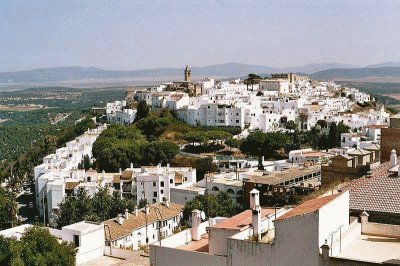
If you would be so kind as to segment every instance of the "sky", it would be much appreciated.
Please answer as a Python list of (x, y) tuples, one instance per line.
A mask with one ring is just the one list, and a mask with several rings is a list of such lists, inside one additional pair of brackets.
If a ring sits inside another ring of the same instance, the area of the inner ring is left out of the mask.
[(92, 66), (106, 69), (123, 70), (163, 67), (203, 66), (213, 64), (232, 62), (263, 65), (277, 67), (297, 66), (312, 63), (335, 62), (359, 65), (365, 65), (391, 61), (400, 62), (400, 1), (379, 1), (366, 0), (361, 1), (341, 0), (268, 1), (204, 0), (199, 1), (135, 0), (128, 1), (108, 0), (57, 0), (0, 0), (0, 71), (13, 71), (47, 67), (74, 66)]

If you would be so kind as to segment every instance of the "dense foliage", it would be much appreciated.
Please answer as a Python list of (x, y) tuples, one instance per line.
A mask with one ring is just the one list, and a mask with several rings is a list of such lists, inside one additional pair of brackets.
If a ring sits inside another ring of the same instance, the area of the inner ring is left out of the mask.
[(70, 266), (75, 265), (75, 257), (76, 253), (74, 244), (65, 242), (59, 243), (56, 237), (52, 236), (49, 232), (47, 228), (42, 228), (34, 226), (25, 230), (23, 235), (20, 240), (13, 238), (6, 238), (0, 235), (0, 265), (13, 265), (24, 266), (33, 265), (42, 266), (51, 265)]
[(16, 221), (17, 208), (17, 204), (15, 200), (15, 198), (13, 194), (8, 192), (2, 188), (0, 186), (0, 230), (8, 228), (13, 226)]
[(326, 149), (340, 146), (340, 139), (341, 133), (346, 133), (350, 131), (350, 128), (342, 123), (337, 124), (331, 123), (329, 130), (325, 129), (322, 129), (320, 125), (314, 127), (309, 131), (301, 131), (295, 130), (291, 132), (272, 132), (264, 133), (260, 131), (256, 131), (252, 133), (245, 139), (241, 142), (240, 147), (241, 151), (246, 154), (259, 157), (259, 169), (263, 168), (261, 161), (263, 156), (267, 159), (277, 159), (286, 158), (287, 154), (290, 150), (299, 149), (305, 147), (311, 147), (315, 149)]
[(125, 209), (132, 211), (135, 205), (133, 201), (129, 199), (123, 198), (117, 193), (110, 195), (108, 188), (100, 188), (91, 198), (88, 193), (84, 188), (80, 188), (75, 196), (66, 197), (59, 206), (60, 213), (57, 219), (57, 226), (60, 227), (85, 220), (97, 222), (101, 222), (111, 218), (116, 217), (119, 213), (123, 213)]
[(179, 147), (174, 143), (167, 141), (156, 141), (148, 142), (142, 132), (133, 125), (129, 126), (117, 125), (113, 125), (102, 132), (100, 136), (93, 145), (93, 155), (96, 159), (96, 167), (99, 171), (104, 170), (108, 172), (114, 172), (121, 168), (123, 169), (129, 167), (132, 162), (134, 167), (139, 167), (142, 165), (156, 165), (160, 163), (165, 165), (171, 161), (179, 151)]
[(12, 175), (9, 184), (12, 187), (18, 187), (23, 183), (21, 182), (32, 180), (34, 176), (33, 170), (35, 166), (41, 163), (43, 157), (55, 151), (59, 147), (64, 145), (68, 141), (72, 140), (83, 133), (89, 128), (94, 128), (95, 124), (92, 119), (86, 118), (75, 125), (64, 129), (54, 135), (48, 135), (35, 142), (28, 148), (24, 154), (20, 155), (16, 161), (7, 165), (9, 167), (2, 170), (7, 174), (3, 174), (3, 178), (11, 174), (11, 168), (12, 170)]
[(232, 200), (230, 196), (227, 192), (220, 192), (216, 195), (212, 194), (208, 195), (200, 195), (196, 196), (193, 200), (187, 202), (184, 209), (183, 214), (183, 220), (182, 218), (183, 223), (188, 223), (191, 216), (191, 212), (195, 209), (205, 212), (207, 218), (220, 216), (223, 217), (230, 217), (236, 213), (236, 211)]

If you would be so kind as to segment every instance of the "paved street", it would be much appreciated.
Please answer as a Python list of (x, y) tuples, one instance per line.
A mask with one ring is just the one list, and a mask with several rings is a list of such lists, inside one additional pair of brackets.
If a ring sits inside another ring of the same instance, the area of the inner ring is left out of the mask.
[(33, 193), (28, 190), (23, 190), (23, 192), (18, 195), (16, 199), (16, 200), (18, 204), (18, 214), (20, 219), (22, 223), (33, 223), (34, 221), (34, 197)]

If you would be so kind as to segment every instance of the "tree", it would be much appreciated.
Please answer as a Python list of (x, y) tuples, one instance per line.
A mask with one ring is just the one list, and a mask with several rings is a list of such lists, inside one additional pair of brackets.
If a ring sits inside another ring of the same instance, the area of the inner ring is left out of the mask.
[(4, 189), (0, 187), (0, 229), (4, 229), (14, 226), (12, 225), (16, 222), (17, 216), (16, 218), (17, 210), (17, 203), (13, 194), (8, 192)]
[(233, 137), (229, 138), (225, 140), (225, 145), (227, 145), (230, 149), (233, 148), (239, 148), (242, 142), (241, 140), (233, 138)]
[(208, 138), (209, 139), (213, 141), (213, 144), (215, 144), (215, 140), (216, 141), (220, 140), (221, 142), (231, 136), (232, 135), (227, 132), (220, 130), (212, 130), (214, 131), (209, 131), (205, 132), (205, 134)]
[(64, 226), (82, 221), (89, 217), (93, 215), (93, 206), (90, 198), (85, 188), (79, 188), (76, 196), (70, 196), (65, 198), (59, 205), (59, 211), (60, 213), (56, 221), (58, 227), (60, 228)]
[(269, 133), (265, 133), (265, 137), (264, 141), (262, 145), (263, 153), (264, 156), (268, 158), (277, 158), (282, 157), (282, 154), (278, 154), (278, 150), (285, 149), (288, 144), (290, 144), (290, 138), (288, 135), (278, 132), (267, 132)]
[(264, 153), (263, 149), (263, 145), (265, 140), (265, 134), (260, 131), (256, 131), (252, 133), (241, 143), (240, 148), (241, 151), (249, 155), (256, 156), (258, 157), (258, 167), (259, 171), (264, 169), (262, 161), (262, 157)]
[(165, 166), (179, 153), (179, 146), (171, 142), (167, 141), (155, 141), (142, 146), (142, 165), (156, 165), (160, 163)]
[(328, 140), (328, 144), (329, 148), (333, 148), (337, 146), (337, 138), (338, 134), (337, 130), (337, 126), (335, 122), (332, 122), (329, 129)]
[(300, 108), (298, 112), (299, 112), (299, 118), (301, 129), (302, 130), (307, 129), (304, 125), (308, 120), (309, 114), (308, 109), (304, 108)]
[(68, 243), (64, 241), (60, 243), (57, 238), (50, 234), (48, 229), (35, 226), (26, 229), (20, 240), (13, 238), (6, 238), (0, 235), (0, 265), (37, 265), (41, 266), (50, 265), (55, 265), (66, 266), (75, 265), (75, 259), (76, 253), (74, 244)]
[(142, 119), (147, 117), (148, 116), (150, 111), (150, 107), (147, 105), (146, 101), (143, 100), (138, 103), (137, 111), (136, 115), (135, 120), (138, 121)]
[(297, 127), (296, 123), (292, 120), (290, 120), (286, 122), (284, 126), (287, 130), (291, 131), (296, 129)]
[(142, 198), (139, 200), (139, 204), (138, 208), (143, 208), (147, 205), (149, 204), (149, 203), (146, 198)]
[(250, 74), (249, 74), (247, 79), (245, 80), (246, 84), (251, 84), (252, 86), (252, 91), (253, 89), (253, 85), (255, 84), (255, 80), (259, 79), (263, 79), (260, 76), (252, 73)]
[(198, 131), (191, 131), (193, 132), (189, 132), (184, 135), (185, 140), (193, 144), (197, 143), (201, 145), (202, 144), (207, 144), (209, 139), (207, 134), (206, 132)]
[(187, 224), (191, 216), (191, 212), (195, 209), (206, 212), (205, 213), (208, 219), (217, 216), (226, 217), (230, 217), (235, 214), (235, 207), (232, 200), (230, 196), (227, 192), (220, 192), (216, 195), (212, 194), (213, 195), (200, 195), (196, 196), (193, 200), (187, 202), (184, 208), (183, 213), (183, 222)]
[(91, 220), (95, 221), (99, 221), (99, 222), (107, 220), (111, 216), (113, 205), (113, 199), (109, 192), (109, 188), (99, 188), (99, 189), (94, 195), (92, 199), (90, 200), (91, 202), (93, 213), (96, 216), (91, 218)]

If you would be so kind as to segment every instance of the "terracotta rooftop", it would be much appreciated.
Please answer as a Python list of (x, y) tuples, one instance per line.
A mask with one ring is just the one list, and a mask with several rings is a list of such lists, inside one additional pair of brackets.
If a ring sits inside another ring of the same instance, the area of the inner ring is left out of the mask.
[(122, 170), (121, 179), (124, 180), (131, 180), (133, 176), (133, 171), (131, 170), (124, 170), (123, 172)]
[[(147, 225), (161, 220), (160, 216), (161, 213), (162, 220), (167, 220), (180, 214), (183, 210), (184, 206), (179, 204), (173, 203), (169, 203), (169, 208), (163, 203), (158, 203), (150, 205), (149, 214), (145, 215), (145, 209), (143, 208), (138, 211), (138, 215), (136, 217), (133, 213), (129, 213), (128, 219), (123, 218), (122, 226), (118, 223), (116, 217), (105, 221), (104, 224), (108, 225), (110, 229), (110, 233), (106, 229), (106, 239), (109, 240), (111, 234), (111, 240), (115, 240), (132, 233), (133, 231), (146, 225), (146, 215), (147, 217)], [(160, 212), (160, 215), (156, 210), (154, 209), (158, 208)]]
[[(252, 211), (250, 210), (246, 210), (230, 218), (218, 223), (217, 224), (213, 226), (213, 228), (234, 229), (243, 229), (252, 224)], [(272, 208), (262, 208), (261, 211), (261, 219), (265, 218), (266, 217), (271, 214), (273, 214), (275, 210)]]
[(66, 182), (65, 187), (65, 189), (75, 189), (75, 187), (76, 187), (81, 183), (79, 182)]
[(275, 220), (278, 221), (284, 220), (286, 219), (304, 215), (307, 214), (316, 212), (325, 205), (327, 204), (339, 196), (341, 194), (336, 194), (325, 197), (319, 198), (309, 200), (299, 205), (290, 211), (279, 217)]
[(398, 177), (389, 172), (390, 166), (390, 162), (386, 162), (371, 171), (371, 175), (353, 180), (341, 189), (350, 190), (350, 209), (355, 210), (363, 210), (376, 212), (400, 214), (400, 177)]

